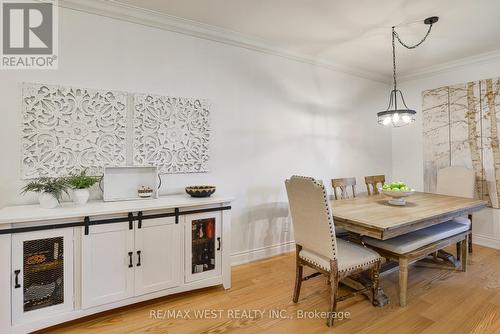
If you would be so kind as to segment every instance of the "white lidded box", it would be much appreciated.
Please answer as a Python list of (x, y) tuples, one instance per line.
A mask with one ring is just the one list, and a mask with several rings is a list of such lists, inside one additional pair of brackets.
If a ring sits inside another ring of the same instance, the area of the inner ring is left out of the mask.
[(138, 190), (143, 186), (151, 188), (154, 192), (150, 198), (158, 198), (158, 190), (160, 181), (157, 167), (150, 167), (129, 166), (125, 167), (104, 167), (103, 186), (103, 201), (115, 201), (132, 200), (145, 199), (140, 197), (139, 198)]

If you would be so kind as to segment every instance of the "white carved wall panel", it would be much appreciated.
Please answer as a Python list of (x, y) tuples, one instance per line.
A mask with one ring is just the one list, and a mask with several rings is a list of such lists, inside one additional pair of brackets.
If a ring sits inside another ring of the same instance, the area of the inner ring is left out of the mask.
[(141, 94), (135, 94), (134, 101), (133, 161), (135, 165), (143, 166), (148, 165), (158, 166), (161, 173), (191, 173), (208, 171), (210, 129), (209, 116), (209, 106), (206, 100), (191, 98), (182, 98)]
[(87, 168), (90, 174), (101, 173), (102, 166), (109, 165), (116, 166), (125, 165), (126, 149), (126, 133), (127, 97), (126, 93), (120, 92), (28, 83), (23, 84), (22, 131), (21, 135), (22, 147), (21, 176), (25, 179), (43, 176), (63, 176), (75, 170)]

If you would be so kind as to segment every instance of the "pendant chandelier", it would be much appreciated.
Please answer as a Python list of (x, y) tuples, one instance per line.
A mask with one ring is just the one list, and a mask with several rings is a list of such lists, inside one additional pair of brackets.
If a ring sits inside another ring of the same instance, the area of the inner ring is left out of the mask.
[(383, 125), (397, 127), (405, 126), (415, 121), (415, 117), (416, 111), (408, 108), (405, 102), (402, 92), (397, 88), (396, 71), (395, 42), (396, 38), (402, 46), (408, 49), (414, 49), (423, 43), (431, 32), (433, 24), (437, 22), (439, 18), (436, 16), (425, 18), (424, 23), (429, 26), (427, 33), (419, 42), (414, 45), (408, 45), (401, 40), (398, 34), (395, 30), (395, 26), (392, 27), (392, 44), (393, 66), (393, 88), (390, 94), (389, 104), (387, 110), (377, 113), (378, 119), (378, 123)]

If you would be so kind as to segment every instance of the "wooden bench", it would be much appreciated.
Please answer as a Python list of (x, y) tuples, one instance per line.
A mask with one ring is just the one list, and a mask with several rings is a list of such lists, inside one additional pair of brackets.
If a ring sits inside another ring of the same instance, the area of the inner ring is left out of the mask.
[(400, 306), (406, 306), (407, 302), (408, 265), (427, 257), (431, 254), (457, 243), (460, 245), (459, 250), (461, 253), (461, 261), (458, 263), (464, 273), (467, 269), (468, 251), (467, 242), (468, 244), (469, 226), (460, 222), (452, 220), (409, 233), (387, 240), (380, 240), (368, 237), (362, 238), (363, 243), (374, 249), (382, 256), (389, 260), (396, 261), (399, 263), (399, 292)]

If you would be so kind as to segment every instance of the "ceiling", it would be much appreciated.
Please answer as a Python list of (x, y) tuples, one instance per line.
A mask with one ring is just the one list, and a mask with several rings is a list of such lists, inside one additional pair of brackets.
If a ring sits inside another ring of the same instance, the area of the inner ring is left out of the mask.
[(114, 0), (114, 2), (137, 7), (213, 26), (226, 31), (236, 32), (304, 57), (318, 61), (372, 73), (388, 79), (392, 74), (391, 39), (391, 25), (401, 25), (397, 29), (402, 39), (408, 43), (414, 43), (420, 40), (426, 32), (427, 26), (420, 21), (429, 16), (439, 16), (440, 20), (434, 27), (427, 41), (417, 49), (409, 50), (397, 45), (398, 70), (403, 74), (448, 62), (493, 51), (500, 50), (500, 1), (496, 0), (350, 0), (167, 0)]

